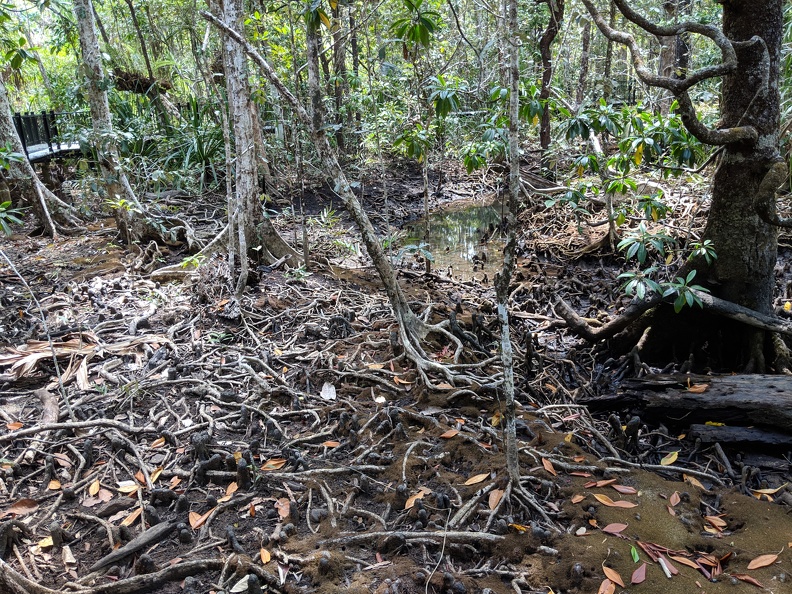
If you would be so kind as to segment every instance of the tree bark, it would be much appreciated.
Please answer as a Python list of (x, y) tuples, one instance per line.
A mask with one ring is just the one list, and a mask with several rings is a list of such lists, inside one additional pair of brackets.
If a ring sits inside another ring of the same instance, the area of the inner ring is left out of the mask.
[(520, 188), (519, 69), (519, 36), (517, 12), (517, 0), (509, 0), (506, 5), (507, 11), (503, 16), (506, 21), (511, 42), (509, 48), (508, 64), (509, 84), (509, 156), (510, 162), (508, 207), (505, 217), (507, 235), (502, 268), (496, 275), (494, 282), (496, 290), (498, 319), (501, 331), (501, 357), (504, 373), (503, 391), (504, 397), (504, 439), (507, 471), (512, 485), (515, 489), (519, 489), (520, 474), (516, 433), (516, 413), (513, 350), (511, 342), (508, 303), (510, 293), (509, 289), (515, 265), (516, 231), (516, 214), (519, 202)]
[[(547, 3), (550, 11), (548, 24), (539, 42), (539, 48), (543, 66), (542, 77), (542, 84), (539, 99), (545, 102), (550, 98), (550, 89), (553, 73), (552, 44), (558, 34), (564, 14), (565, 0), (537, 0)], [(545, 103), (540, 126), (540, 146), (544, 152), (549, 148), (551, 141), (550, 112)]]
[(128, 243), (141, 238), (142, 233), (134, 229), (134, 219), (143, 218), (144, 209), (133, 192), (125, 173), (121, 167), (106, 90), (110, 84), (101, 64), (101, 54), (96, 32), (92, 0), (73, 0), (73, 9), (77, 21), (82, 60), (82, 69), (87, 80), (88, 94), (94, 137), (95, 147), (104, 184), (104, 199), (113, 205), (118, 228), (124, 238)]
[[(738, 65), (734, 72), (722, 81), (721, 122), (724, 127), (753, 126), (758, 134), (758, 141), (727, 144), (714, 178), (712, 189), (712, 202), (704, 237), (713, 241), (718, 257), (708, 271), (708, 281), (714, 295), (762, 313), (770, 313), (777, 251), (777, 229), (761, 219), (753, 206), (753, 200), (764, 178), (779, 159), (780, 96), (778, 89), (781, 44), (783, 33), (782, 0), (759, 0), (725, 2), (723, 10), (723, 32), (732, 41), (746, 41), (756, 36), (762, 38), (769, 54), (769, 64), (764, 64), (764, 49), (762, 44), (756, 43), (736, 49)], [(733, 363), (747, 359), (755, 371), (762, 371), (764, 366), (760, 354), (765, 333), (730, 323), (722, 328), (718, 341), (730, 352)]]
[[(613, 90), (612, 74), (613, 60), (613, 47), (614, 43), (612, 39), (607, 38), (607, 42), (603, 76), (603, 98), (609, 103)], [(615, 26), (617, 10), (613, 0), (609, 1), (609, 25), (612, 29)]]
[(576, 91), (576, 103), (578, 107), (584, 103), (587, 86), (590, 56), (590, 50), (591, 30), (592, 26), (591, 21), (587, 19), (584, 24), (582, 33), (580, 65), (580, 69)]
[[(6, 179), (9, 189), (15, 190), (32, 209), (48, 234), (55, 237), (58, 232), (67, 233), (76, 231), (80, 224), (80, 218), (76, 209), (62, 201), (49, 190), (39, 179), (30, 163), (26, 158), (19, 162), (13, 160), (10, 164)], [(11, 143), (11, 150), (24, 156), (24, 148), (13, 122), (13, 115), (7, 93), (4, 78), (0, 72), (0, 137)]]
[[(233, 211), (229, 211), (229, 227), (237, 231), (236, 239), (241, 268), (236, 287), (237, 297), (241, 296), (247, 281), (248, 269), (248, 254), (254, 254), (260, 249), (263, 260), (267, 263), (271, 263), (285, 256), (296, 263), (298, 255), (275, 231), (270, 220), (265, 217), (258, 193), (257, 157), (246, 56), (244, 50), (230, 38), (224, 36), (222, 50), (229, 109), (233, 130), (235, 161), (234, 174), (236, 203)], [(237, 30), (243, 30), (242, 0), (225, 0), (222, 4), (223, 20), (227, 26)]]

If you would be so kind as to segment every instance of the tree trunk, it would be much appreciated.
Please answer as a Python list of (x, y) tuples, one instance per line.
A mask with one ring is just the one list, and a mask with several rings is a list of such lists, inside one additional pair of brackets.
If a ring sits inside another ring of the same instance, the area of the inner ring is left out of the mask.
[[(519, 489), (520, 474), (516, 433), (516, 413), (513, 350), (511, 342), (508, 303), (510, 293), (509, 289), (515, 265), (516, 231), (516, 214), (520, 195), (519, 106), (519, 45), (513, 41), (510, 45), (508, 64), (509, 70), (509, 155), (510, 163), (508, 208), (505, 215), (507, 232), (506, 244), (504, 248), (504, 259), (501, 271), (497, 273), (494, 282), (496, 290), (498, 318), (501, 330), (501, 357), (504, 373), (503, 391), (504, 397), (504, 439), (507, 471), (512, 485), (515, 489)], [(503, 15), (507, 23), (510, 39), (516, 40), (519, 34), (517, 12), (517, 0), (509, 0), (507, 4), (508, 12)]]
[[(229, 227), (237, 231), (237, 252), (240, 258), (241, 270), (237, 285), (237, 297), (241, 295), (247, 281), (248, 263), (247, 254), (255, 254), (259, 250), (264, 261), (269, 264), (283, 257), (293, 258), (292, 263), (296, 263), (297, 254), (275, 231), (270, 220), (265, 217), (259, 198), (255, 140), (247, 66), (247, 60), (244, 50), (230, 38), (223, 37), (223, 62), (226, 80), (230, 117), (233, 129), (235, 160), (234, 174), (236, 203), (233, 212), (229, 212)], [(242, 0), (225, 0), (222, 4), (223, 21), (230, 27), (241, 31), (243, 27)]]
[[(676, 37), (674, 67), (674, 76), (679, 79), (686, 78), (689, 66), (691, 49), (690, 44), (690, 33), (684, 32)], [(691, 8), (691, 0), (677, 0), (677, 12), (683, 20), (690, 16)]]
[(335, 76), (333, 81), (337, 129), (335, 133), (336, 141), (341, 155), (346, 154), (347, 150), (344, 131), (344, 106), (347, 86), (346, 53), (345, 37), (341, 27), (342, 5), (337, 2), (332, 10), (333, 24), (332, 38), (333, 42), (333, 67)]
[(580, 69), (576, 91), (576, 100), (577, 106), (582, 105), (585, 100), (585, 95), (587, 87), (589, 66), (591, 31), (592, 25), (591, 21), (587, 19), (583, 25), (582, 38), (582, 45), (580, 61)]
[[(564, 14), (565, 0), (538, 0), (547, 3), (550, 10), (550, 14), (548, 24), (540, 40), (539, 47), (543, 67), (542, 78), (542, 84), (539, 99), (546, 102), (549, 98), (553, 72), (552, 51), (552, 44), (558, 34)], [(544, 152), (548, 149), (551, 142), (550, 111), (545, 103), (540, 126), (540, 146)]]
[[(755, 35), (763, 39), (769, 53), (769, 87), (763, 92), (763, 47), (759, 43), (736, 49), (738, 66), (730, 76), (725, 77), (722, 85), (721, 126), (726, 127), (749, 125), (755, 127), (759, 135), (758, 142), (727, 145), (713, 181), (711, 207), (704, 236), (713, 242), (718, 256), (708, 272), (713, 294), (762, 313), (770, 313), (777, 251), (777, 229), (761, 219), (753, 208), (753, 200), (763, 179), (779, 156), (780, 98), (778, 88), (781, 43), (783, 31), (782, 0), (725, 1), (723, 12), (723, 32), (732, 41), (750, 40)], [(762, 356), (765, 332), (733, 324), (724, 324), (717, 339), (734, 364), (747, 359), (752, 371), (761, 371), (764, 367)]]
[[(26, 158), (20, 162), (12, 161), (9, 165), (9, 170), (5, 177), (9, 188), (19, 194), (26, 203), (31, 207), (47, 233), (54, 237), (59, 232), (67, 233), (80, 224), (80, 219), (76, 209), (62, 201), (49, 190), (39, 179), (30, 163)], [(0, 138), (4, 139), (11, 144), (11, 150), (24, 156), (24, 148), (13, 122), (13, 116), (2, 73), (0, 73)]]
[[(613, 48), (614, 42), (608, 37), (607, 42), (603, 76), (603, 98), (609, 103), (613, 90), (612, 72), (613, 62)], [(615, 25), (617, 9), (613, 0), (610, 0), (609, 25), (612, 29)]]
[(110, 110), (107, 96), (108, 80), (104, 73), (101, 61), (101, 54), (94, 21), (92, 0), (73, 0), (73, 8), (77, 23), (84, 71), (87, 81), (89, 102), (94, 136), (93, 140), (103, 179), (105, 193), (103, 197), (113, 206), (119, 231), (128, 243), (141, 239), (144, 234), (135, 223), (142, 223), (144, 209), (136, 197), (120, 164), (116, 140), (113, 129)]
[(168, 126), (168, 115), (160, 99), (159, 85), (156, 81), (155, 75), (150, 61), (148, 49), (139, 22), (133, 0), (125, 0), (130, 12), (132, 21), (140, 46), (146, 67), (148, 76), (153, 83), (146, 93), (150, 98), (157, 112), (159, 123), (163, 130), (167, 130)]

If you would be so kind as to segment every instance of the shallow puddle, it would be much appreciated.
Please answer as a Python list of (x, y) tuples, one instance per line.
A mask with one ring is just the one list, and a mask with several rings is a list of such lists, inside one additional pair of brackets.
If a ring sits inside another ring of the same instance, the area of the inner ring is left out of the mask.
[(428, 220), (424, 219), (405, 225), (404, 229), (408, 235), (403, 244), (404, 261), (408, 262), (411, 258), (409, 246), (419, 246), (430, 253), (434, 259), (432, 266), (433, 271), (443, 274), (452, 274), (454, 278), (465, 281), (475, 278), (480, 280), (486, 274), (490, 281), (502, 264), (504, 243), (499, 227), (502, 218), (501, 205), (497, 203), (487, 205), (467, 203), (463, 205), (452, 206), (431, 213)]

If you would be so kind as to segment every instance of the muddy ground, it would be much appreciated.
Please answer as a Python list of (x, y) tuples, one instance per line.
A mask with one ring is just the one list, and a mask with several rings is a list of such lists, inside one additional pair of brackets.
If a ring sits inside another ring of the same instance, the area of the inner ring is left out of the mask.
[[(467, 348), (461, 362), (478, 366), (482, 384), (466, 390), (442, 383), (429, 390), (401, 355), (390, 309), (341, 209), (319, 190), (304, 196), (313, 254), (330, 262), (303, 270), (260, 268), (238, 314), (228, 310), (228, 269), (223, 258), (208, 259), (183, 283), (152, 282), (150, 271), (185, 259), (184, 246), (120, 247), (111, 219), (100, 220), (83, 236), (53, 241), (21, 231), (2, 242), (0, 341), (0, 398), (2, 465), (0, 472), (0, 592), (204, 592), (551, 593), (627, 592), (653, 594), (792, 592), (789, 456), (783, 449), (697, 445), (687, 437), (684, 418), (647, 426), (639, 419), (635, 441), (622, 444), (607, 416), (615, 412), (626, 425), (636, 410), (590, 412), (579, 401), (619, 391), (619, 379), (634, 374), (633, 360), (571, 336), (550, 305), (558, 294), (596, 324), (625, 305), (617, 279), (622, 261), (608, 249), (586, 252), (604, 230), (582, 227), (572, 214), (536, 206), (522, 214), (521, 253), (512, 298), (518, 380), (523, 497), (508, 483), (503, 455), (493, 278), (497, 243), (471, 243), (466, 253), (478, 256), (475, 270), (442, 263), (427, 274), (420, 252), (396, 245), (401, 280), (416, 309), (441, 322), (456, 310), (462, 327), (472, 332), (473, 315), (483, 315), (483, 353)], [(420, 217), (423, 208), (414, 170), (392, 171), (386, 210), (379, 182), (364, 183), (362, 191), (381, 233)], [(433, 210), (464, 202), (475, 205), (497, 198), (497, 178), (469, 178), (456, 172), (432, 201)], [(219, 221), (224, 198), (172, 198), (172, 202), (196, 220)], [(697, 188), (677, 188), (679, 214), (699, 226), (707, 209), (689, 198)], [(273, 220), (287, 239), (300, 238), (302, 220), (279, 206)], [(451, 362), (453, 347), (431, 335), (424, 347), (437, 361)], [(787, 269), (781, 255), (778, 280), (784, 296)], [(526, 359), (525, 342), (531, 341), (536, 354)]]

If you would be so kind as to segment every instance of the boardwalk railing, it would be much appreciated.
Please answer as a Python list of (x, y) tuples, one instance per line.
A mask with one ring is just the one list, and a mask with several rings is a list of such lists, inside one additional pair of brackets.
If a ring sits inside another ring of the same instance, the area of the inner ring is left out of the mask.
[(79, 144), (73, 136), (75, 129), (86, 127), (89, 116), (89, 111), (65, 112), (43, 111), (39, 114), (31, 113), (22, 114), (18, 113), (14, 114), (13, 121), (23, 146), (26, 156), (31, 162), (48, 159), (59, 154), (79, 148)]

